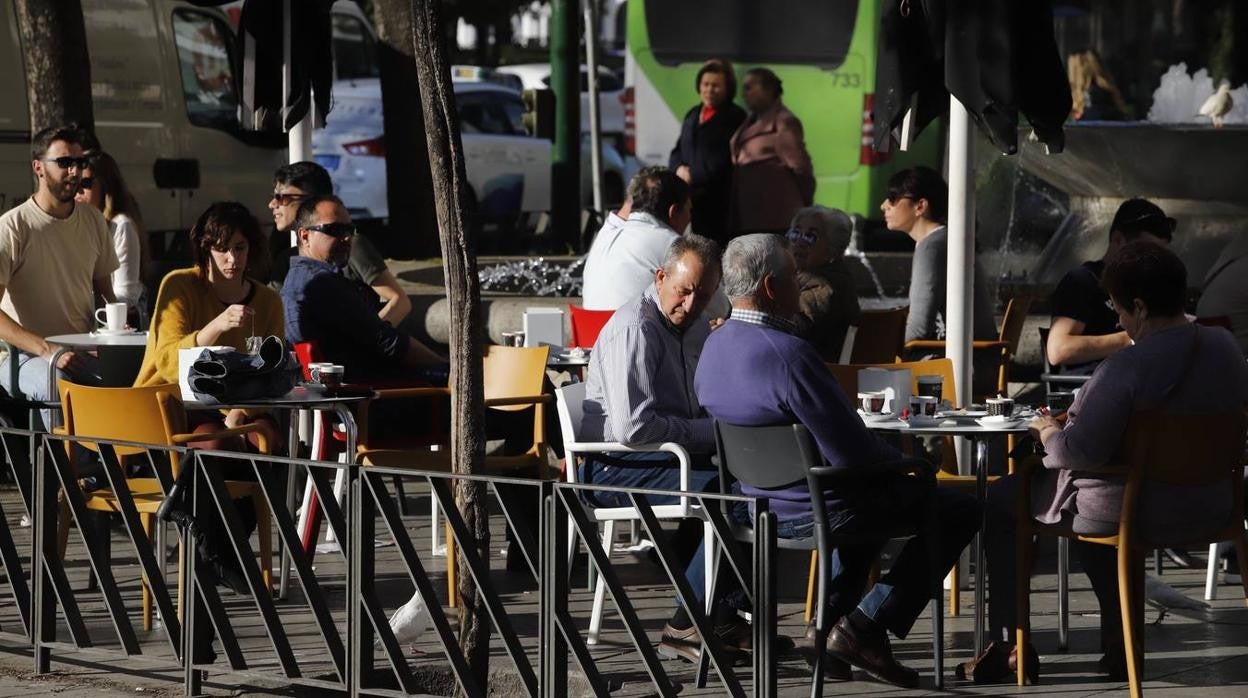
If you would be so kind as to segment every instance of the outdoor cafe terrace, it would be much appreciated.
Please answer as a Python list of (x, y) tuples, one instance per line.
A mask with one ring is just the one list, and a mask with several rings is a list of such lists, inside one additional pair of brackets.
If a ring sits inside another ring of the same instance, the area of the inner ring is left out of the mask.
[[(413, 693), (449, 694), (455, 680), (435, 626), (397, 649), (403, 669), (396, 673), (385, 645), (373, 643), (367, 615), (348, 618), (348, 599), (363, 592), (376, 603), (380, 621), (411, 598), (414, 579), (435, 594), (453, 632), (457, 615), (448, 605), (445, 552), (431, 549), (430, 498), (451, 494), (447, 477), (404, 472), (405, 515), (387, 470), (348, 493), (347, 510), (362, 492), (373, 492), (358, 521), (341, 512), (329, 512), (347, 538), (369, 543), (353, 578), (348, 559), (335, 544), (321, 542), (314, 561), (299, 554), (284, 586), (280, 581), (280, 557), (274, 558), (274, 584), (278, 597), (271, 605), (221, 587), (219, 600), (238, 646), (234, 671), (221, 644), (199, 690), (208, 695), (331, 695), (345, 692), (344, 669), (372, 662), (374, 668), (357, 679), (365, 691), (397, 695), (400, 678)], [(662, 695), (609, 594), (598, 644), (583, 645), (594, 676), (586, 676), (573, 649), (564, 672), (566, 686), (544, 684), (548, 657), (549, 610), (566, 602), (567, 632), (586, 638), (594, 593), (586, 585), (586, 558), (582, 551), (573, 563), (565, 586), (549, 575), (563, 564), (541, 560), (544, 537), (527, 534), (533, 566), (506, 564), (506, 512), (541, 488), (498, 480), (492, 489), (489, 555), (481, 562), (488, 595), (510, 638), (492, 635), (489, 695), (593, 695), (592, 680), (613, 696)], [(110, 560), (100, 586), (90, 583), (91, 558), (102, 564), (99, 541), (87, 547), (77, 529), (71, 530), (63, 564), (67, 587), (56, 589), (61, 601), (41, 620), (57, 637), (42, 647), (51, 652), (52, 672), (34, 685), (59, 693), (69, 683), (99, 694), (182, 694), (186, 674), (173, 649), (175, 637), (159, 611), (178, 603), (175, 529), (164, 542), (168, 558), (151, 631), (142, 630), (140, 559), (125, 527), (112, 527)], [(898, 658), (922, 673), (921, 689), (906, 692), (857, 673), (853, 682), (826, 681), (826, 695), (1065, 695), (1122, 694), (1127, 686), (1098, 679), (1096, 665), (1099, 656), (1097, 603), (1085, 579), (1076, 569), (1070, 580), (1068, 649), (1060, 650), (1057, 556), (1051, 539), (1041, 541), (1032, 592), (1032, 628), (1041, 659), (1041, 683), (1020, 688), (1011, 684), (979, 686), (953, 679), (953, 665), (972, 658), (972, 575), (966, 575), (956, 610), (944, 619), (944, 690), (933, 688), (931, 606), (905, 640), (893, 642)], [(1248, 649), (1243, 642), (1248, 616), (1238, 585), (1222, 585), (1206, 610), (1148, 608), (1145, 615), (1145, 689), (1157, 695), (1243, 695), (1248, 677)], [(24, 615), (12, 593), (15, 577), (30, 583), (32, 528), (19, 523), (24, 507), (20, 490), (10, 485), (0, 492), (0, 507), (16, 548), (8, 549), (0, 610), (0, 672), (28, 672), (33, 664)], [(777, 632), (797, 639), (798, 652), (776, 656), (774, 695), (808, 695), (810, 671), (803, 648), (807, 555), (782, 552), (774, 559)], [(660, 566), (619, 551), (628, 542), (620, 537), (609, 567), (636, 616), (640, 631), (654, 642), (671, 610), (673, 585)], [(696, 665), (660, 659), (661, 670), (682, 695), (720, 695), (730, 692), (713, 667), (704, 688), (697, 688)], [(1194, 602), (1202, 597), (1206, 571), (1165, 566), (1162, 579)], [(275, 539), (295, 535), (292, 514), (281, 501), (285, 488), (278, 478), (269, 478), (265, 489), (275, 512)], [(310, 469), (321, 487), (328, 488), (338, 465), (287, 459), (265, 468)], [(744, 695), (769, 694), (755, 679), (758, 666), (732, 669)], [(65, 465), (59, 440), (49, 438), (42, 471), (48, 476)], [(7, 458), (22, 462), (27, 441), (21, 433), (5, 435)], [(354, 660), (351, 637), (360, 637), (373, 649)], [(543, 517), (544, 533), (551, 536), (550, 520), (564, 521), (565, 510), (557, 507), (555, 518)], [(116, 591), (111, 613), (106, 593)], [(749, 580), (751, 559), (747, 551), (745, 575)]]

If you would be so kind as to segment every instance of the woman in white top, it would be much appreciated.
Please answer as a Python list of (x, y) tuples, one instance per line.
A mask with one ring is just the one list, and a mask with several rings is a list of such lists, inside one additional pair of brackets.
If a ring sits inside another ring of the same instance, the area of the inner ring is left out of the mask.
[(126, 185), (116, 161), (107, 153), (99, 152), (92, 156), (91, 164), (82, 172), (80, 190), (76, 198), (76, 202), (92, 205), (101, 211), (110, 224), (117, 257), (120, 264), (111, 277), (113, 290), (117, 300), (126, 303), (132, 316), (131, 324), (138, 323), (139, 329), (146, 329), (148, 321), (147, 296), (142, 280), (145, 266), (140, 218), (137, 203)]

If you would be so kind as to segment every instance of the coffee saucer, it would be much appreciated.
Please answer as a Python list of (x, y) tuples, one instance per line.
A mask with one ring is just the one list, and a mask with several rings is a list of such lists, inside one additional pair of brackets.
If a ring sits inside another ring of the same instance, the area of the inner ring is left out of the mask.
[(859, 409), (858, 413), (865, 423), (876, 423), (890, 421), (898, 419), (897, 415), (891, 412), (885, 413), (872, 414)]
[(139, 331), (133, 328), (126, 328), (118, 330), (103, 328), (98, 328), (90, 333), (91, 334), (97, 336), (120, 336), (137, 334)]
[(990, 416), (976, 419), (976, 421), (979, 425), (987, 429), (1011, 429), (1020, 426), (1027, 421), (1023, 418), (1015, 416), (1010, 417), (1000, 416)]

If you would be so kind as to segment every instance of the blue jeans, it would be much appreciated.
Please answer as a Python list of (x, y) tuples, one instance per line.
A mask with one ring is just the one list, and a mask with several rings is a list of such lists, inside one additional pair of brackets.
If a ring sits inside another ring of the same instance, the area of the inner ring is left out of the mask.
[[(54, 390), (49, 391), (49, 364), (44, 358), (22, 353), (19, 357), (18, 388), (27, 399), (38, 401), (52, 401), (60, 398)], [(58, 370), (58, 378), (68, 378), (77, 383), (88, 385), (99, 385), (101, 381), (101, 366), (98, 357), (85, 353), (76, 354), (82, 362), (83, 368), (71, 374)], [(9, 376), (11, 355), (0, 363), (0, 385), (11, 391)], [(40, 417), (45, 427), (51, 423), (53, 414), (51, 410), (40, 410)], [(37, 430), (39, 425), (31, 424), (32, 430)]]
[[(680, 491), (680, 470), (676, 456), (665, 452), (645, 452), (641, 453), (606, 453), (607, 460), (596, 460), (589, 456), (579, 470), (580, 481), (587, 484), (645, 489)], [(699, 519), (685, 519), (672, 540), (680, 560), (688, 559), (685, 576), (699, 603), (705, 604), (705, 550), (702, 544), (702, 525)], [(705, 492), (717, 490), (718, 470), (712, 466), (708, 456), (693, 455), (692, 459), (688, 492)], [(632, 507), (628, 494), (597, 491), (586, 493), (585, 498), (590, 507)], [(677, 504), (679, 496), (645, 495), (646, 501), (652, 505)]]
[[(933, 583), (950, 569), (978, 529), (980, 508), (973, 496), (948, 488), (937, 488), (933, 478), (899, 477), (884, 480), (826, 502), (831, 533), (853, 535), (918, 529), (918, 534), (908, 540), (889, 571), (866, 594), (862, 592), (872, 564), (878, 557), (881, 545), (837, 545), (831, 557), (827, 602), (830, 621), (834, 623), (855, 608), (903, 640), (929, 601)], [(777, 522), (777, 537), (782, 538), (805, 538), (813, 535), (814, 523), (811, 513)], [(938, 530), (924, 530), (928, 497), (936, 497)], [(938, 537), (937, 566), (933, 569), (929, 559), (928, 542), (933, 535)], [(733, 511), (734, 518), (742, 523), (753, 523), (747, 512), (739, 508)]]

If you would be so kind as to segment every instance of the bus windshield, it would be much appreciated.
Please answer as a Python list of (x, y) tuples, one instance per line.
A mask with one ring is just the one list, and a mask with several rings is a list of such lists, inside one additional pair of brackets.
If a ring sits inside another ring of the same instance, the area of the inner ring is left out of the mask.
[(656, 60), (665, 65), (694, 62), (700, 63), (710, 56), (742, 63), (794, 64), (817, 66), (830, 70), (839, 67), (845, 59), (853, 36), (858, 7), (858, 0), (769, 0), (764, 3), (757, 0), (645, 0), (646, 21), (651, 49)]

